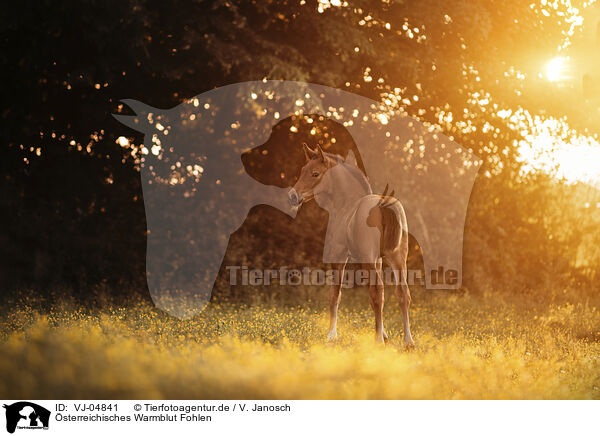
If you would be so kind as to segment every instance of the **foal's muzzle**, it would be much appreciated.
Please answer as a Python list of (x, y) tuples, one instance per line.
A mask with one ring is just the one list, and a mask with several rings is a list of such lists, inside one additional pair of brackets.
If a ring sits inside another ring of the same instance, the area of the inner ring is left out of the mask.
[(294, 188), (290, 188), (288, 192), (288, 196), (289, 202), (292, 207), (299, 207), (303, 200), (302, 194), (298, 194)]

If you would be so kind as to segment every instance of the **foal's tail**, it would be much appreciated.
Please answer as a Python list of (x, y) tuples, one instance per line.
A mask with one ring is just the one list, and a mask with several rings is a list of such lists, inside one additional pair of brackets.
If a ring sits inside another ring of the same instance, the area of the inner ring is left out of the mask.
[(381, 240), (381, 251), (390, 253), (396, 250), (400, 243), (402, 229), (395, 211), (392, 207), (386, 206), (379, 206), (382, 218), (382, 226), (383, 230)]
[[(410, 296), (407, 283), (407, 260), (409, 248), (409, 238), (407, 222), (405, 211), (401, 204), (397, 202), (397, 208), (383, 207), (381, 209), (382, 216), (383, 234), (382, 241), (383, 253), (390, 255), (391, 262), (395, 271), (396, 279), (401, 286), (404, 292), (408, 297), (410, 302)], [(404, 293), (399, 297), (403, 302)]]
[[(406, 215), (404, 209), (398, 200), (394, 199), (393, 202), (386, 204), (380, 204), (379, 208), (381, 212), (383, 232), (381, 239), (381, 253), (385, 252), (389, 253), (394, 252), (398, 247), (400, 250), (400, 254), (404, 263), (406, 262), (408, 251), (408, 247), (409, 239)], [(398, 207), (391, 207), (393, 205)]]
[(380, 251), (390, 253), (394, 252), (399, 247), (405, 264), (408, 252), (408, 233), (406, 216), (404, 209), (399, 201), (394, 196), (394, 190), (387, 196), (389, 185), (386, 185), (383, 193), (380, 197), (378, 204), (381, 213), (383, 230), (382, 234)]

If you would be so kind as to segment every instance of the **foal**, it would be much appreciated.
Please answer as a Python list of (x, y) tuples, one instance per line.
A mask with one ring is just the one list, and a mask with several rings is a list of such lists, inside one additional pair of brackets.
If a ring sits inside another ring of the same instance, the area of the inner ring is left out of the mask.
[(387, 188), (383, 195), (374, 195), (366, 178), (357, 167), (345, 161), (339, 156), (323, 152), (319, 145), (315, 151), (303, 144), (307, 164), (301, 169), (299, 180), (288, 192), (288, 198), (292, 207), (297, 208), (303, 203), (315, 199), (319, 205), (329, 212), (329, 221), (324, 250), (324, 261), (331, 263), (333, 268), (338, 271), (339, 282), (332, 284), (329, 297), (330, 315), (329, 341), (337, 338), (337, 312), (341, 296), (342, 277), (347, 262), (361, 264), (363, 270), (368, 270), (370, 303), (375, 315), (376, 341), (385, 342), (388, 338), (383, 325), (384, 289), (382, 274), (382, 258), (391, 265), (395, 278), (395, 292), (400, 304), (403, 321), (405, 347), (415, 347), (410, 331), (409, 320), (410, 291), (407, 282), (408, 233), (405, 212), (400, 202), (391, 195), (386, 197)]

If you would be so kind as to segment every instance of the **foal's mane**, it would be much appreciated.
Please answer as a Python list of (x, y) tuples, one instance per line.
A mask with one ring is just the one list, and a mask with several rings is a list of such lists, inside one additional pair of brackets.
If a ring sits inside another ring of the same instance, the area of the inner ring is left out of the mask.
[(353, 165), (346, 163), (344, 159), (339, 155), (327, 152), (324, 152), (325, 156), (334, 160), (339, 164), (347, 171), (358, 181), (368, 194), (372, 194), (372, 190), (367, 178), (363, 172), (357, 167)]

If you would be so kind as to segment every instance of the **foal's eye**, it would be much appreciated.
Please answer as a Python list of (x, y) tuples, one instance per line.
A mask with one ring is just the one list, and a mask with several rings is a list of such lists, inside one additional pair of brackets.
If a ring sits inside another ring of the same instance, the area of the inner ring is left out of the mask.
[(318, 172), (314, 172), (313, 171), (312, 176), (316, 178), (317, 177), (319, 177), (319, 173)]

